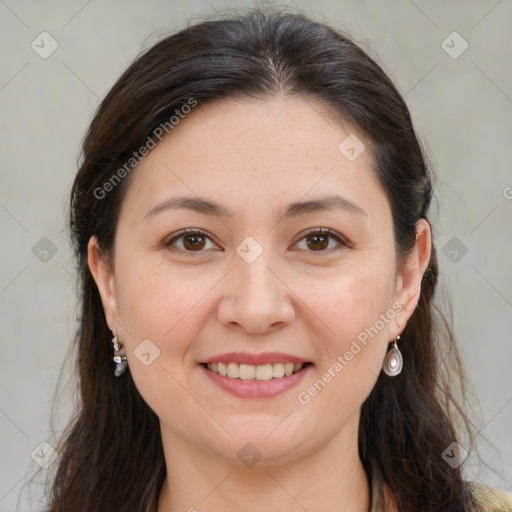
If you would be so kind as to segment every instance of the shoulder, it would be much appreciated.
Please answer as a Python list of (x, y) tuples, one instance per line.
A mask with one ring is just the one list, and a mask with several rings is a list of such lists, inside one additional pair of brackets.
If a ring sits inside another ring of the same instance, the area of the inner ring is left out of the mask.
[(468, 481), (467, 484), (477, 504), (476, 512), (512, 512), (512, 496), (503, 490), (472, 481)]

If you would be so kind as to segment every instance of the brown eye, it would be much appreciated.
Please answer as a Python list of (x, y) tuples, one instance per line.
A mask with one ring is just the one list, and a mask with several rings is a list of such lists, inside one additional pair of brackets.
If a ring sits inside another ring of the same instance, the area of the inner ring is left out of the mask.
[(322, 233), (318, 233), (316, 234), (308, 235), (306, 238), (310, 240), (311, 242), (307, 244), (310, 249), (318, 249), (322, 250), (326, 248), (328, 246), (329, 240), (329, 236)]
[(199, 249), (199, 250), (203, 248), (205, 244), (205, 237), (200, 234), (192, 234), (183, 236), (183, 244), (186, 249), (194, 250)]
[[(206, 245), (208, 240), (211, 242), (210, 238), (204, 233), (200, 231), (186, 230), (179, 233), (167, 242), (165, 242), (165, 246), (170, 248), (174, 246), (183, 251), (188, 252), (202, 252)], [(176, 242), (182, 242), (177, 244)]]
[(329, 245), (329, 241), (333, 239), (337, 240), (341, 246), (333, 250), (337, 250), (347, 245), (341, 238), (329, 229), (317, 229), (306, 232), (301, 240), (307, 240), (306, 243), (307, 250), (310, 252), (330, 252), (325, 250)]

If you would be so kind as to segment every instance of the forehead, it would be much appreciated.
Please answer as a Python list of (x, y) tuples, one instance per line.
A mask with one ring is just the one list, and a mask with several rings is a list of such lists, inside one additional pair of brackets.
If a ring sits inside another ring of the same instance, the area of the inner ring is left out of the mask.
[(298, 200), (307, 195), (316, 196), (337, 191), (351, 194), (355, 202), (362, 194), (364, 189), (379, 187), (373, 171), (373, 161), (369, 150), (364, 150), (357, 159), (348, 159), (343, 146), (345, 140), (355, 137), (362, 147), (369, 145), (361, 133), (349, 125), (329, 116), (325, 105), (308, 98), (273, 97), (264, 100), (226, 99), (198, 106), (182, 119), (172, 130), (139, 164), (126, 199), (149, 208), (159, 201), (164, 201), (171, 191), (177, 190), (186, 195), (208, 196), (211, 192), (218, 198), (236, 201), (246, 209), (251, 207), (247, 200), (256, 201), (257, 197), (263, 201)]
[(202, 154), (212, 149), (211, 145), (215, 146), (217, 153), (231, 153), (243, 150), (247, 154), (253, 152), (256, 148), (283, 151), (309, 147), (316, 148), (322, 146), (325, 151), (328, 145), (337, 157), (340, 137), (355, 133), (362, 138), (357, 129), (340, 120), (334, 121), (333, 109), (312, 98), (279, 96), (260, 99), (228, 98), (208, 103), (197, 107), (181, 119), (166, 138), (169, 144), (175, 146), (187, 146), (197, 154)]

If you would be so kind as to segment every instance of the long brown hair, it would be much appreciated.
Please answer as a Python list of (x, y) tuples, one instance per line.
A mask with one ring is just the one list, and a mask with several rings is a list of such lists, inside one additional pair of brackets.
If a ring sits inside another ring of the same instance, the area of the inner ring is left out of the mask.
[[(71, 191), (69, 227), (76, 255), (81, 309), (76, 337), (79, 396), (74, 416), (58, 441), (58, 462), (54, 463), (47, 512), (155, 512), (160, 489), (166, 473), (158, 418), (141, 397), (128, 370), (119, 378), (114, 377), (110, 335), (97, 287), (87, 265), (87, 245), (91, 236), (97, 236), (103, 257), (112, 257), (119, 210), (136, 168), (108, 190), (106, 198), (97, 193), (156, 130), (193, 98), (200, 105), (227, 97), (264, 98), (279, 94), (319, 100), (330, 109), (330, 114), (359, 128), (369, 143), (376, 163), (375, 172), (391, 204), (398, 261), (402, 264), (415, 245), (416, 221), (427, 216), (433, 195), (433, 175), (403, 99), (382, 68), (347, 36), (325, 23), (316, 22), (291, 9), (260, 8), (222, 18), (198, 22), (162, 40), (137, 57), (111, 89), (94, 116), (83, 143), (81, 164)], [(468, 384), (448, 315), (442, 315), (433, 300), (439, 275), (435, 247), (421, 284), (421, 298), (400, 338), (405, 368), (395, 379), (382, 374), (362, 407), (359, 434), (359, 454), (368, 475), (374, 462), (379, 465), (401, 511), (472, 511), (473, 499), (461, 470), (446, 463), (442, 454), (451, 443), (459, 440), (469, 453), (474, 445), (473, 424), (469, 417)]]

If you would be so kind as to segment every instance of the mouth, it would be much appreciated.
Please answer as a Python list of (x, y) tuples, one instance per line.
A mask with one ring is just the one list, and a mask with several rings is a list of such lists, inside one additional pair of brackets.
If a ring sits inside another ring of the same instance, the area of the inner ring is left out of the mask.
[(231, 379), (241, 381), (271, 381), (276, 379), (280, 379), (306, 371), (313, 363), (309, 362), (296, 364), (287, 362), (261, 365), (239, 364), (235, 362), (227, 363), (199, 363), (209, 371), (218, 375)]
[(294, 363), (288, 362), (259, 365), (241, 364), (236, 363), (208, 362), (199, 363), (198, 366), (211, 383), (220, 389), (236, 397), (244, 399), (270, 399), (286, 393), (300, 384), (313, 369), (314, 363), (302, 361), (301, 363)]

